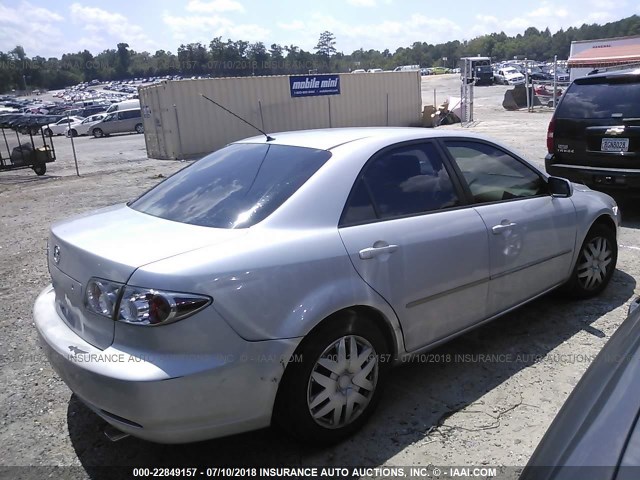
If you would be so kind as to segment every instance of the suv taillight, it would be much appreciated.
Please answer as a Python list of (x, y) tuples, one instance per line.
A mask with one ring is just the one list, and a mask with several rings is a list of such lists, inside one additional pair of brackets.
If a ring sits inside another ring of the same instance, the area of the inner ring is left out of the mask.
[(554, 153), (554, 137), (555, 121), (555, 117), (553, 117), (550, 122), (548, 126), (546, 143), (547, 145), (548, 153)]

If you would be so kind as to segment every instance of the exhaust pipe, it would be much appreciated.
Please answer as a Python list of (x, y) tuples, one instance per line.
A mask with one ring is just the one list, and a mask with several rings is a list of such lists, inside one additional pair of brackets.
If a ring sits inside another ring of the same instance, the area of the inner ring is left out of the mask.
[(130, 434), (121, 431), (109, 424), (104, 428), (104, 433), (107, 438), (112, 442), (116, 442), (126, 438), (130, 436)]

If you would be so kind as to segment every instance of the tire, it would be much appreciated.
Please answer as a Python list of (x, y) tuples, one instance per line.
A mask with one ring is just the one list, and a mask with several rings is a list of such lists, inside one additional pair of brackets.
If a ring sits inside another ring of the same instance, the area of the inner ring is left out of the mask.
[(576, 264), (569, 280), (562, 288), (565, 294), (573, 298), (580, 299), (590, 298), (602, 292), (608, 284), (615, 270), (618, 250), (615, 232), (602, 225), (594, 225), (588, 233), (581, 247)]
[(144, 128), (142, 124), (137, 124), (135, 127), (135, 129), (136, 133), (140, 134), (144, 133)]
[[(327, 320), (303, 339), (296, 352), (296, 360), (288, 364), (279, 388), (274, 409), (274, 418), (277, 424), (293, 436), (307, 443), (322, 444), (331, 444), (341, 441), (361, 428), (374, 411), (379, 401), (389, 364), (389, 348), (383, 334), (370, 322), (350, 310), (341, 315)], [(349, 365), (353, 350), (362, 361), (356, 365)]]
[(51, 129), (50, 128), (46, 128), (44, 132), (45, 136), (50, 137), (54, 136), (53, 135), (53, 133)]
[(75, 129), (71, 129), (70, 131), (69, 129), (69, 135), (67, 136), (77, 137), (78, 135), (77, 131)]
[(96, 128), (92, 130), (92, 133), (95, 138), (100, 138), (104, 136), (104, 135), (103, 131), (99, 128)]
[(41, 176), (45, 174), (47, 169), (46, 164), (44, 163), (41, 164), (33, 165), (32, 168), (35, 173), (39, 176)]

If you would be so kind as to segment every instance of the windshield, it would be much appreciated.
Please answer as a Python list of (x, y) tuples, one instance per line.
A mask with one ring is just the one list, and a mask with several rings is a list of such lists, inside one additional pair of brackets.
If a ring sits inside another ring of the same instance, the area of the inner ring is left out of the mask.
[(211, 154), (172, 176), (133, 202), (128, 206), (141, 212), (178, 222), (218, 228), (247, 228), (259, 222), (271, 214), (307, 181), (331, 156), (329, 151), (298, 147), (263, 144), (233, 144)]
[(505, 69), (504, 72), (506, 74), (517, 74), (519, 73), (516, 69), (512, 68), (507, 68), (509, 69)]

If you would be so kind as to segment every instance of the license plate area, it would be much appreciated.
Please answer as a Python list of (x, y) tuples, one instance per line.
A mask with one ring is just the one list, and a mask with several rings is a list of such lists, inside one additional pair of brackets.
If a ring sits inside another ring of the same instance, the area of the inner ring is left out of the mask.
[(82, 319), (81, 309), (83, 300), (83, 290), (80, 284), (62, 272), (56, 266), (51, 266), (51, 273), (52, 283), (56, 296), (56, 302), (62, 316), (68, 325), (74, 330), (81, 329)]
[(603, 138), (601, 142), (601, 152), (628, 152), (629, 148), (629, 138)]

